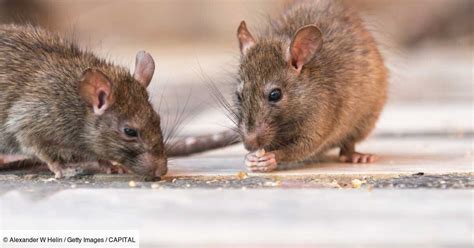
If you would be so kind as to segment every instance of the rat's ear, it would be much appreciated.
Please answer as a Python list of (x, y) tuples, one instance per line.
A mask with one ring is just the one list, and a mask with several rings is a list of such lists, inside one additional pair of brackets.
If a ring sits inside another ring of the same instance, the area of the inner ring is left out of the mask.
[(107, 77), (100, 70), (94, 69), (89, 68), (84, 71), (80, 80), (79, 87), (79, 91), (80, 95), (85, 102), (93, 107), (94, 114), (101, 115), (112, 105), (113, 101), (111, 83)]
[(241, 55), (245, 55), (249, 48), (250, 49), (254, 44), (255, 46), (255, 40), (247, 29), (245, 21), (242, 21), (239, 26), (238, 29), (237, 33), (237, 37), (239, 41), (239, 45), (241, 53)]
[(142, 85), (147, 88), (152, 79), (154, 73), (155, 67), (155, 63), (151, 55), (148, 53), (144, 51), (139, 51), (136, 56), (135, 71), (133, 76), (135, 80), (136, 80)]
[(298, 72), (300, 72), (303, 66), (307, 63), (313, 58), (315, 54), (321, 50), (323, 42), (322, 32), (314, 25), (308, 25), (299, 29), (296, 33), (291, 42), (289, 49), (287, 58), (289, 65), (293, 68)]

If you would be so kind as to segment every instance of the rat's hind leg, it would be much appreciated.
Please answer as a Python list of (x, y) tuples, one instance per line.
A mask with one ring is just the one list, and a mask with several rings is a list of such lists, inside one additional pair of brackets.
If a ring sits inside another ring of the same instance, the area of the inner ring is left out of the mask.
[(52, 173), (53, 171), (55, 179), (60, 179), (64, 177), (65, 171), (66, 168), (65, 168), (63, 164), (50, 158), (51, 157), (42, 152), (41, 152), (36, 155), (36, 156), (38, 159), (47, 164), (47, 166)]
[(341, 146), (340, 151), (339, 159), (341, 162), (354, 163), (374, 163), (377, 158), (375, 155), (369, 154), (360, 153), (355, 151), (355, 144), (356, 143), (352, 142), (351, 143)]

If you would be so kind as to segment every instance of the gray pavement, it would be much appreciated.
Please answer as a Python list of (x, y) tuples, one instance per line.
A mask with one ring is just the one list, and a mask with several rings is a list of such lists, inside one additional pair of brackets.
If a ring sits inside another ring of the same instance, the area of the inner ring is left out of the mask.
[(18, 229), (124, 229), (139, 230), (142, 247), (178, 247), (182, 246), (199, 247), (344, 247), (468, 247), (472, 245), (473, 191), (463, 190), (324, 190), (311, 189), (289, 190), (201, 190), (105, 189), (101, 190), (89, 189), (62, 190), (42, 200), (29, 199), (17, 191), (11, 191), (2, 195), (1, 220), (1, 228)]

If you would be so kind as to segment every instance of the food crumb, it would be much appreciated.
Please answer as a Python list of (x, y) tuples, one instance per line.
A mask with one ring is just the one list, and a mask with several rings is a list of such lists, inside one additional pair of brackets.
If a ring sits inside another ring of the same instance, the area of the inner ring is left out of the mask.
[(159, 184), (155, 183), (153, 183), (152, 185), (151, 183), (151, 188), (154, 189), (155, 189), (159, 188)]
[(244, 180), (244, 179), (248, 178), (248, 174), (247, 173), (243, 171), (239, 171), (237, 174), (237, 178), (240, 180)]
[(133, 181), (129, 181), (128, 185), (130, 185), (128, 186), (133, 188), (137, 186), (136, 182), (132, 180)]
[(255, 154), (257, 157), (261, 157), (265, 155), (265, 149), (262, 148), (262, 149), (257, 150)]
[(362, 181), (358, 179), (353, 179), (351, 182), (353, 188), (357, 188), (356, 189), (360, 188), (365, 181)]
[(280, 181), (277, 181), (273, 182), (266, 182), (265, 181), (264, 186), (275, 187), (280, 185), (281, 184)]

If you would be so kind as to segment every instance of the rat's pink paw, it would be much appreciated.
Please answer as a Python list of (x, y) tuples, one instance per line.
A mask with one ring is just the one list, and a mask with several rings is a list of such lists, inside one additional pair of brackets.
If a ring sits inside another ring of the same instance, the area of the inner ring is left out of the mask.
[(64, 178), (64, 167), (60, 164), (56, 162), (50, 162), (52, 163), (48, 163), (47, 165), (50, 171), (54, 173), (54, 178), (56, 179), (60, 179)]
[(112, 163), (111, 161), (101, 160), (98, 161), (100, 169), (97, 171), (98, 173), (115, 174), (124, 174), (128, 173), (128, 170), (120, 165)]
[(256, 152), (254, 152), (246, 155), (245, 159), (245, 163), (248, 169), (252, 172), (270, 172), (276, 169), (277, 167), (277, 163), (275, 158), (275, 154), (270, 152), (265, 153), (263, 156), (259, 157), (256, 156)]
[(111, 165), (111, 166), (105, 169), (107, 174), (125, 174), (130, 172), (125, 168), (121, 166), (117, 165)]
[(370, 154), (366, 154), (355, 152), (348, 155), (340, 155), (339, 159), (341, 162), (354, 163), (372, 163), (376, 161), (377, 157), (374, 155)]

